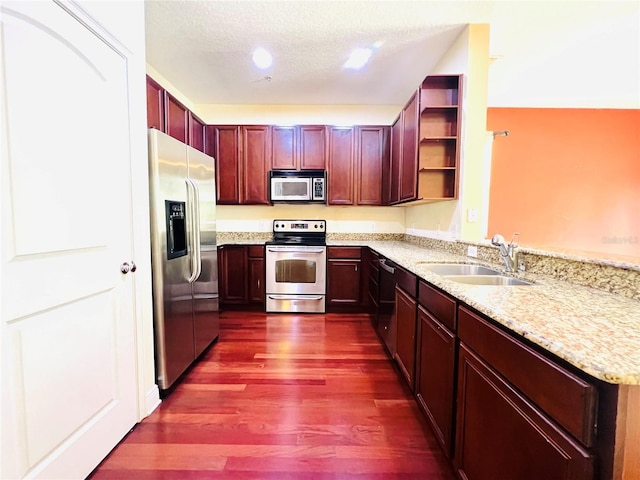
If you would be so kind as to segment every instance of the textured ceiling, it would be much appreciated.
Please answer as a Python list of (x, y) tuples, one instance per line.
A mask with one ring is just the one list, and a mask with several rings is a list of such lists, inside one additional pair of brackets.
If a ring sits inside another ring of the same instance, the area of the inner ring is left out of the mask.
[[(576, 58), (576, 51), (590, 51), (609, 42), (623, 43), (630, 60), (621, 62), (619, 49), (608, 57), (598, 56), (598, 68), (602, 69), (602, 61), (610, 75), (619, 75), (623, 82), (616, 87), (622, 102), (638, 100), (640, 1), (519, 1), (392, 0), (346, 1), (314, 0), (265, 0), (155, 1), (146, 1), (147, 62), (195, 104), (319, 104), (401, 105), (413, 89), (432, 69), (468, 23), (489, 23), (491, 27), (491, 54), (499, 56), (490, 75), (490, 99), (505, 93), (530, 99), (532, 104), (541, 104), (535, 93), (568, 97), (562, 81), (564, 68), (567, 86), (576, 84), (575, 75), (582, 75), (580, 86), (589, 81), (595, 63)], [(381, 44), (363, 71), (344, 71), (341, 66), (354, 48), (370, 46), (377, 42)], [(260, 45), (273, 53), (273, 67), (261, 71), (251, 63), (251, 52)], [(531, 76), (541, 75), (542, 82)]]

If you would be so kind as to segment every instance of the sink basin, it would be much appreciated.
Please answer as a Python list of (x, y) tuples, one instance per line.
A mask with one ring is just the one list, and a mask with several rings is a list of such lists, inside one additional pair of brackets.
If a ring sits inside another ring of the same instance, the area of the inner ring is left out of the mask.
[(436, 274), (445, 276), (446, 275), (502, 275), (499, 271), (480, 265), (464, 264), (432, 264), (424, 263), (423, 267)]
[(533, 283), (508, 276), (497, 274), (499, 275), (445, 275), (442, 277), (456, 282), (475, 285), (504, 286), (520, 286), (533, 285)]

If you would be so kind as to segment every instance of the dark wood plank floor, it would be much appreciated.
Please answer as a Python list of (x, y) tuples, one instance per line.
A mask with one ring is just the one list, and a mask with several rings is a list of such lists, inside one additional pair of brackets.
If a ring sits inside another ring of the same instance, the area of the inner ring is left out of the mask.
[(92, 474), (92, 480), (117, 479), (357, 479), (366, 480), (415, 479), (430, 480), (455, 478), (415, 402), (386, 355), (366, 315), (283, 315), (229, 312), (221, 314), (221, 337), (152, 415), (139, 424)]

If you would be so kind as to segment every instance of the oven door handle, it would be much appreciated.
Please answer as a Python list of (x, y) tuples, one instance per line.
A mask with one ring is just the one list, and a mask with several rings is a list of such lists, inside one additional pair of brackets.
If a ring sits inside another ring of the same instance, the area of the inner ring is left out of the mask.
[(302, 299), (300, 296), (292, 295), (268, 295), (269, 298), (273, 300), (308, 300), (315, 301), (322, 300), (323, 296), (304, 296)]
[(294, 248), (288, 247), (269, 247), (266, 249), (270, 252), (274, 252), (274, 253), (278, 252), (293, 253), (312, 253), (319, 254), (324, 253), (324, 249), (312, 250), (306, 249), (302, 250)]

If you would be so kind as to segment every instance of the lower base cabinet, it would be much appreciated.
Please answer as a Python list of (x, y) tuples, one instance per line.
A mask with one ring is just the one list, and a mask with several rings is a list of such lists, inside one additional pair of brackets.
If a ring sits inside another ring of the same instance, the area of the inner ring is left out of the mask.
[(355, 311), (361, 309), (363, 305), (362, 279), (363, 273), (361, 254), (361, 247), (327, 247), (327, 293), (326, 297), (327, 309), (330, 311)]
[(498, 478), (524, 480), (584, 480), (593, 478), (593, 459), (585, 448), (566, 434), (476, 355), (461, 342), (459, 358), (456, 443), (454, 465), (460, 478), (472, 480), (494, 480)]
[(264, 246), (260, 245), (225, 245), (218, 248), (218, 260), (221, 309), (234, 309), (249, 308), (253, 309), (264, 308), (265, 291)]
[(416, 341), (416, 315), (417, 301), (397, 285), (395, 292), (396, 303), (395, 307), (396, 323), (396, 351), (394, 356), (399, 368), (411, 390), (414, 391), (415, 385), (415, 363)]
[(417, 347), (418, 365), (417, 369), (415, 394), (419, 405), (425, 413), (438, 441), (448, 457), (452, 456), (454, 390), (455, 378), (456, 336), (421, 306), (418, 306), (418, 340)]

